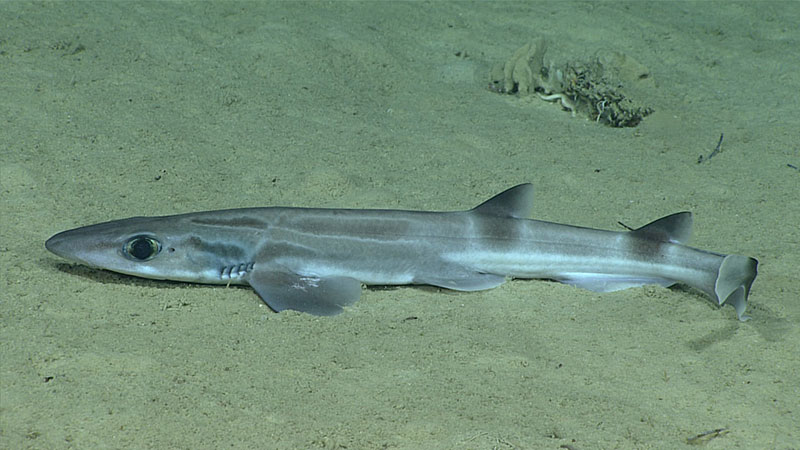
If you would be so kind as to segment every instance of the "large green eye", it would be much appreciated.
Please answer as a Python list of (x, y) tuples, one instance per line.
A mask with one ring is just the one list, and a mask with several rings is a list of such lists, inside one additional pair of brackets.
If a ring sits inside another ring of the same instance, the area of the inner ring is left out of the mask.
[(159, 241), (149, 236), (135, 236), (126, 242), (123, 248), (125, 255), (131, 259), (138, 261), (146, 261), (151, 259), (159, 253), (161, 249), (161, 245)]

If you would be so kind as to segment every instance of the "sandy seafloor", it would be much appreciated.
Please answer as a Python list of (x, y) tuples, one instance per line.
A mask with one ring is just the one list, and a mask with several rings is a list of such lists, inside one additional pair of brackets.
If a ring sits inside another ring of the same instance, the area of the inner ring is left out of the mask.
[[(708, 449), (800, 449), (800, 176), (799, 167), (800, 2), (605, 3), (258, 3), (4, 2), (0, 4), (0, 265), (0, 374), (0, 448), (120, 448), (535, 449), (684, 448), (692, 436), (724, 427), (719, 436), (699, 444)], [(751, 322), (739, 323), (731, 307), (719, 308), (690, 288), (643, 287), (603, 295), (547, 281), (513, 281), (486, 292), (462, 293), (415, 287), (364, 290), (361, 301), (341, 315), (326, 319), (299, 313), (272, 313), (250, 289), (141, 280), (70, 264), (45, 251), (44, 240), (58, 231), (114, 218), (266, 205), (447, 210), (468, 208), (508, 187), (528, 180), (536, 186), (535, 218), (619, 231), (618, 220), (635, 227), (672, 212), (690, 210), (695, 214), (693, 246), (756, 257), (761, 263), (750, 299)], [(646, 101), (657, 110), (636, 128), (614, 129), (568, 113), (555, 104), (488, 91), (488, 69), (539, 34), (550, 40), (548, 56), (578, 60), (603, 49), (625, 52), (650, 69), (654, 83)], [(713, 149), (723, 132), (722, 152), (702, 165), (696, 160)]]

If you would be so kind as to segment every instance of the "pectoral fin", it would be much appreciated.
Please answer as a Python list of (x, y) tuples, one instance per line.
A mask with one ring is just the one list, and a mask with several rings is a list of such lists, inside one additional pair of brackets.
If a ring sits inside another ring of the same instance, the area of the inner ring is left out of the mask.
[(302, 276), (294, 273), (278, 272), (260, 272), (256, 270), (249, 275), (249, 284), (269, 307), (277, 312), (289, 309), (322, 316), (329, 316), (341, 313), (343, 307), (351, 304), (359, 299), (361, 292), (361, 283), (353, 278), (341, 277), (322, 278)]

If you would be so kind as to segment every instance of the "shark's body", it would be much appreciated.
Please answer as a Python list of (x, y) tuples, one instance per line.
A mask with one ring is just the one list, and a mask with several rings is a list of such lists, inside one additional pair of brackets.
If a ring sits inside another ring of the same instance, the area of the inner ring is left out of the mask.
[(743, 256), (718, 254), (684, 246), (691, 230), (691, 213), (672, 214), (631, 232), (604, 231), (527, 219), (532, 203), (532, 186), (525, 184), (511, 188), (469, 211), (447, 212), (292, 208), (276, 207), (223, 210), (159, 217), (139, 217), (103, 223), (58, 233), (46, 242), (47, 249), (67, 259), (116, 272), (148, 278), (215, 284), (246, 284), (252, 286), (266, 304), (276, 311), (291, 309), (319, 315), (333, 315), (359, 298), (362, 285), (424, 284), (465, 291), (488, 289), (502, 284), (508, 277), (553, 279), (603, 293), (645, 284), (671, 285), (680, 282), (704, 291), (720, 305), (732, 304), (740, 320), (745, 320), (746, 301), (756, 273), (757, 260)]

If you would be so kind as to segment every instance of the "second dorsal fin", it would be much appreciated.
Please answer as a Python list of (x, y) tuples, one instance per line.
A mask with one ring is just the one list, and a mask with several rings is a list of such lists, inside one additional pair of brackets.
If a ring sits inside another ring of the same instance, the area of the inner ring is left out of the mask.
[(689, 240), (691, 234), (692, 222), (692, 216), (690, 212), (678, 212), (658, 219), (631, 232), (633, 235), (647, 239), (665, 242), (684, 244)]

